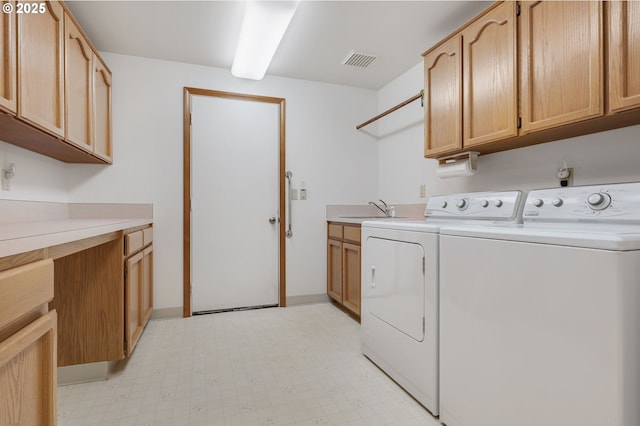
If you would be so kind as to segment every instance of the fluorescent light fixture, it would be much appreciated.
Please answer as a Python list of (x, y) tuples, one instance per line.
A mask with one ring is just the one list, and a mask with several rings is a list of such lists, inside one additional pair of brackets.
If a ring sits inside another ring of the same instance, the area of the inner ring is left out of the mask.
[(299, 1), (248, 1), (246, 7), (239, 40), (237, 47), (231, 72), (235, 77), (258, 80), (263, 78), (298, 6)]

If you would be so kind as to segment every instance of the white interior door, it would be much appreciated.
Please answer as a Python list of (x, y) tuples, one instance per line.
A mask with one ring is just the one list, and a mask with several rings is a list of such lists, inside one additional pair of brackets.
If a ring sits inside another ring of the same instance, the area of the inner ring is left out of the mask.
[[(279, 214), (279, 104), (210, 96), (192, 96), (191, 157), (191, 206), (192, 312), (197, 312), (278, 304), (279, 282), (278, 258)], [(270, 223), (270, 218), (276, 218), (275, 223)]]

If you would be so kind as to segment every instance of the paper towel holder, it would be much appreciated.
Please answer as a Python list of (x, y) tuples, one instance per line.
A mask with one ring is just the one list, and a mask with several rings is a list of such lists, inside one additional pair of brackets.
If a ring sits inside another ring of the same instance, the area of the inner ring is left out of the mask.
[(477, 169), (478, 160), (479, 152), (473, 151), (464, 152), (442, 157), (438, 158), (437, 159), (440, 165), (453, 163), (457, 161), (464, 161), (468, 160), (474, 169)]

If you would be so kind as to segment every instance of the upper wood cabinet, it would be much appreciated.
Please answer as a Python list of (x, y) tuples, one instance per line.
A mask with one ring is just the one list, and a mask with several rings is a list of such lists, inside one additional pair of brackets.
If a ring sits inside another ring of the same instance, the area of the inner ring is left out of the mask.
[[(476, 20), (462, 31), (463, 51), (463, 122), (464, 126), (463, 139), (463, 147), (469, 147), (510, 137), (517, 136), (517, 78), (516, 45), (516, 3), (510, 1), (501, 4)], [(453, 124), (450, 119), (448, 124)]]
[(632, 108), (640, 107), (640, 1), (619, 1), (615, 0), (607, 2), (608, 54), (608, 85), (609, 89), (608, 98), (609, 112), (623, 111)]
[(30, 14), (17, 14), (18, 32), (18, 117), (61, 138), (65, 138), (64, 119), (64, 17), (64, 9), (59, 1), (46, 1), (44, 13)]
[(69, 15), (65, 13), (65, 69), (66, 139), (81, 148), (93, 153), (93, 138), (91, 129), (92, 115), (92, 76), (93, 52), (83, 35)]
[(424, 74), (425, 84), (424, 95), (425, 155), (442, 155), (462, 149), (462, 37), (458, 35), (453, 37), (427, 54), (424, 59)]
[(112, 140), (111, 131), (112, 127), (111, 108), (111, 74), (107, 67), (97, 55), (94, 55), (93, 60), (93, 128), (94, 154), (108, 162), (112, 161)]
[[(16, 32), (16, 14), (12, 13), (0, 13), (0, 108), (12, 113), (16, 113)], [(5, 1), (1, 1), (2, 5), (9, 3), (13, 5), (13, 2)]]
[(38, 5), (36, 13), (17, 13), (21, 4), (27, 11), (27, 4), (6, 0), (0, 0), (1, 4), (11, 4), (15, 10), (11, 13), (0, 13), (0, 111), (8, 114), (0, 114), (0, 140), (68, 163), (93, 163), (110, 164), (112, 160), (111, 115), (111, 73), (64, 3), (60, 1), (50, 1), (28, 4), (29, 10)]
[[(486, 154), (633, 125), (640, 124), (640, 1), (544, 1), (496, 2), (439, 44), (424, 53), (425, 83), (425, 157), (438, 158), (467, 151), (475, 151)], [(461, 64), (454, 63), (454, 58), (461, 54)]]
[(527, 133), (603, 115), (603, 3), (598, 1), (538, 1), (536, 2), (521, 2), (520, 30), (521, 102), (522, 132)]

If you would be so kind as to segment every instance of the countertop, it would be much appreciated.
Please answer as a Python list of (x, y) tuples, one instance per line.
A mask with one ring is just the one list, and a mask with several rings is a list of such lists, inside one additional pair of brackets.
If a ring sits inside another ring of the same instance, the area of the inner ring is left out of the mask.
[(363, 221), (374, 220), (392, 221), (401, 220), (407, 220), (424, 219), (424, 214), (425, 204), (397, 204), (393, 206), (395, 213), (395, 217), (385, 217), (378, 209), (371, 205), (326, 205), (326, 221), (360, 225)]
[(148, 218), (100, 218), (98, 219), (62, 219), (35, 221), (0, 224), (0, 257), (9, 256), (54, 246), (110, 233), (152, 224), (154, 219)]
[(382, 217), (384, 216), (376, 217), (344, 217), (336, 216), (334, 217), (326, 217), (327, 222), (344, 223), (352, 224), (356, 224), (360, 225), (362, 222), (370, 220), (390, 220), (394, 218)]

